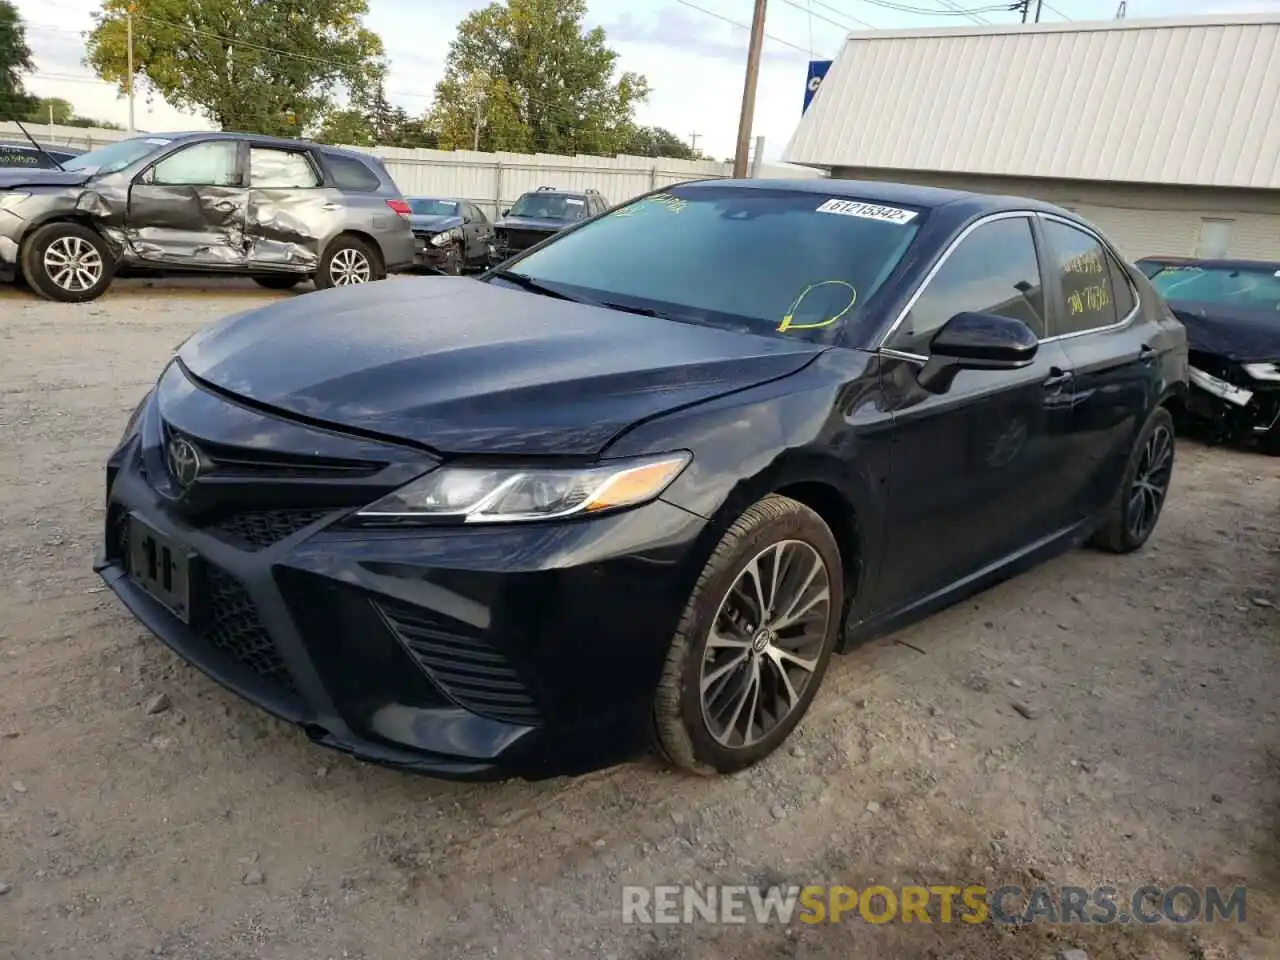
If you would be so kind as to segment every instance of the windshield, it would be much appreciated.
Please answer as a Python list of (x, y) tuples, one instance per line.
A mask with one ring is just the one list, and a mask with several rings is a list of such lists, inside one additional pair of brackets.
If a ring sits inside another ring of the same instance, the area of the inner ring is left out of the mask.
[(456, 216), (458, 212), (458, 202), (429, 198), (412, 198), (408, 200), (412, 215), (425, 216)]
[(169, 139), (153, 137), (122, 140), (75, 157), (63, 163), (65, 170), (78, 170), (100, 174), (108, 174), (121, 170), (142, 158), (169, 144)]
[(1149, 277), (1157, 291), (1167, 299), (1193, 301), (1276, 311), (1280, 311), (1280, 271), (1268, 266), (1248, 267), (1208, 267), (1189, 265), (1166, 265)]
[(508, 216), (563, 221), (575, 221), (581, 219), (586, 215), (587, 208), (585, 198), (565, 195), (560, 193), (538, 192), (523, 194), (510, 210)]
[(509, 269), (550, 287), (613, 306), (655, 311), (682, 320), (734, 327), (753, 332), (824, 339), (857, 314), (900, 261), (917, 232), (920, 212), (809, 192), (707, 185), (676, 187), (616, 209), (511, 264)]

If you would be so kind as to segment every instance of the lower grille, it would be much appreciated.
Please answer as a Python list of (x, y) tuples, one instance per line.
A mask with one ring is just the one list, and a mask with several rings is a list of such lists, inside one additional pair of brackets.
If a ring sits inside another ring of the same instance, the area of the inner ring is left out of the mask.
[(235, 513), (218, 518), (205, 526), (206, 531), (251, 551), (263, 549), (272, 545), (324, 518), (331, 511), (319, 509), (278, 509)]
[(296, 692), (294, 682), (260, 618), (256, 607), (245, 588), (232, 576), (214, 566), (207, 566), (204, 571), (205, 591), (201, 599), (201, 607), (193, 627), (198, 636), (204, 641), (262, 677), (291, 693)]
[(502, 722), (534, 727), (542, 721), (541, 713), (516, 669), (503, 652), (476, 633), (468, 634), (464, 625), (422, 609), (381, 599), (375, 606), (424, 671), (445, 695), (461, 706), (477, 714)]
[(517, 251), (525, 249), (548, 238), (556, 231), (509, 230), (499, 235), (499, 243), (508, 250)]

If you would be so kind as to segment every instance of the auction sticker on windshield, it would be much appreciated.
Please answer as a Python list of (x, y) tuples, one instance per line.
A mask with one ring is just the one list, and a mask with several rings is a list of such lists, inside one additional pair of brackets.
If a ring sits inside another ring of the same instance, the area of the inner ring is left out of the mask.
[(845, 199), (831, 198), (820, 205), (816, 211), (884, 221), (899, 224), (906, 224), (916, 217), (917, 213), (913, 211)]

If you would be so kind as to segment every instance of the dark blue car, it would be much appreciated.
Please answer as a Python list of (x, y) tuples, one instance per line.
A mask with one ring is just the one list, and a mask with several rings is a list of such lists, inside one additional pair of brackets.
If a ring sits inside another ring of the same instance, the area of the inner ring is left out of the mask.
[(861, 181), (702, 181), (664, 188), (580, 224), (479, 278), (425, 277), (282, 300), (212, 325), (183, 344), (127, 424), (107, 467), (104, 542), (97, 570), (135, 616), (187, 660), (319, 742), (368, 760), (447, 777), (546, 776), (583, 772), (655, 750), (677, 766), (701, 773), (735, 771), (765, 758), (793, 731), (817, 693), (831, 656), (1083, 542), (1116, 554), (1139, 550), (1156, 528), (1174, 467), (1173, 409), (1184, 402), (1188, 377), (1186, 333), (1145, 278), (1083, 219), (1041, 202)]

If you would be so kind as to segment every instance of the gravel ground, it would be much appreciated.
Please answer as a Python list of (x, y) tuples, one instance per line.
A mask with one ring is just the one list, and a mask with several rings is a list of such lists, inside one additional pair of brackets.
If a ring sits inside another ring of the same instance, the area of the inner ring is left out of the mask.
[[(687, 779), (643, 763), (566, 782), (448, 785), (373, 768), (318, 749), (186, 666), (137, 626), (90, 572), (101, 520), (103, 458), (170, 349), (199, 325), (274, 297), (246, 284), (120, 283), (99, 302), (72, 307), (42, 302), (19, 290), (0, 289), (0, 570), (0, 957), (26, 960), (475, 958), (951, 958), (1047, 958), (1074, 946), (1097, 958), (1280, 958), (1280, 733), (1276, 724), (1280, 634), (1280, 461), (1183, 443), (1163, 523), (1145, 551), (1125, 558), (1080, 550), (837, 661), (792, 747), (752, 771), (722, 780)], [(1244, 924), (1125, 926), (910, 924), (623, 926), (621, 885), (669, 883), (1020, 884), (1249, 886)]]

